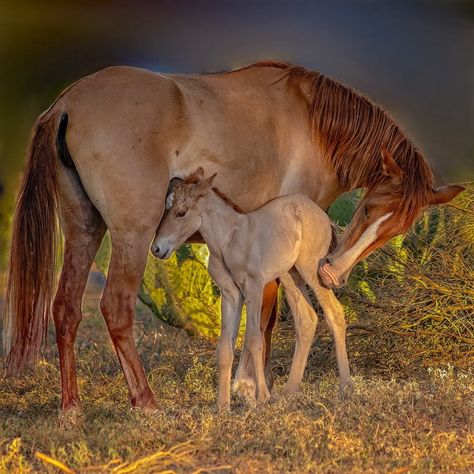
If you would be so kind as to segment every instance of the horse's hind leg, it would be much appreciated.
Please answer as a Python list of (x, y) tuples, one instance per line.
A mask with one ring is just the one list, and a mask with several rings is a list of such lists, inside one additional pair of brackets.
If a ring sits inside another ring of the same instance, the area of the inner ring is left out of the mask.
[(101, 217), (83, 191), (73, 171), (60, 170), (61, 195), (61, 223), (65, 238), (64, 260), (58, 287), (53, 306), (53, 315), (56, 331), (56, 338), (59, 354), (62, 391), (61, 410), (80, 409), (80, 402), (77, 386), (75, 362), (74, 345), (78, 327), (82, 317), (81, 308), (82, 298), (90, 268), (106, 229)]
[(139, 357), (133, 335), (133, 327), (135, 316), (135, 308), (138, 289), (145, 267), (150, 242), (156, 225), (154, 225), (144, 231), (111, 232), (112, 248), (112, 253), (106, 285), (100, 305), (105, 320), (128, 386), (132, 406), (144, 409), (156, 409), (156, 402), (154, 396), (149, 386)]
[(298, 390), (303, 377), (309, 353), (317, 325), (317, 316), (310, 302), (306, 289), (305, 284), (301, 277), (295, 270), (289, 274), (285, 274), (280, 278), (285, 290), (285, 294), (293, 316), (296, 335), (296, 344), (289, 376), (284, 389), (284, 393), (293, 394)]
[(279, 282), (277, 280), (269, 283), (265, 286), (264, 290), (261, 314), (260, 326), (264, 336), (264, 356), (263, 354), (265, 375), (268, 388), (271, 392), (273, 386), (274, 380), (271, 365), (271, 346), (272, 332), (276, 322), (278, 311), (278, 294)]

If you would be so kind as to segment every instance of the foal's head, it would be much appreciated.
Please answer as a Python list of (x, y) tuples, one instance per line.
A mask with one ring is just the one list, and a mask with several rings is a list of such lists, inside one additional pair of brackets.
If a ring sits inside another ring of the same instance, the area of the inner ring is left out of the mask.
[(172, 253), (192, 235), (198, 231), (201, 225), (201, 200), (212, 187), (215, 175), (203, 180), (203, 170), (200, 166), (195, 172), (177, 184), (170, 186), (166, 201), (166, 213), (157, 230), (151, 248), (152, 253), (157, 257), (162, 259), (170, 257)]
[(389, 153), (382, 149), (381, 172), (382, 179), (377, 180), (376, 184), (369, 188), (357, 207), (351, 222), (347, 227), (335, 250), (319, 262), (318, 274), (325, 285), (329, 287), (339, 287), (344, 285), (354, 265), (363, 259), (376, 249), (382, 246), (393, 237), (407, 231), (425, 206), (448, 203), (465, 188), (455, 185), (446, 186), (435, 190), (430, 187), (427, 192), (420, 192), (424, 183), (419, 183), (419, 189), (408, 179)]

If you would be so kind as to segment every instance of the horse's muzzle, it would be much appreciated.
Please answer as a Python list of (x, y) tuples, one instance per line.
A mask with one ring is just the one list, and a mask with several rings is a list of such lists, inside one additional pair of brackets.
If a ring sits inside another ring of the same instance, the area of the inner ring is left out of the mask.
[(344, 275), (338, 277), (335, 273), (333, 268), (331, 265), (329, 257), (325, 257), (320, 260), (318, 266), (318, 274), (321, 281), (323, 285), (327, 288), (332, 289), (341, 288), (346, 284), (347, 280), (346, 276)]

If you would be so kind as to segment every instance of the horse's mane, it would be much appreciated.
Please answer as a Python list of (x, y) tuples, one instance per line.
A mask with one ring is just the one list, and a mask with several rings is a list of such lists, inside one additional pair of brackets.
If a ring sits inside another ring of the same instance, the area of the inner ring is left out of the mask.
[(384, 146), (404, 173), (404, 178), (399, 190), (403, 214), (407, 216), (416, 214), (420, 208), (429, 203), (433, 185), (433, 176), (428, 164), (421, 153), (385, 110), (361, 94), (320, 73), (297, 66), (289, 66), (287, 73), (290, 85), (302, 80), (309, 84), (310, 96), (309, 108), (311, 129), (328, 164), (336, 174), (342, 188), (346, 190), (364, 187), (373, 190), (384, 178), (381, 163), (381, 151)]
[(404, 173), (404, 178), (399, 190), (403, 214), (407, 217), (415, 215), (420, 208), (428, 204), (433, 186), (433, 176), (428, 164), (419, 150), (385, 110), (360, 93), (316, 71), (278, 61), (263, 61), (228, 72), (239, 72), (254, 68), (277, 68), (281, 76), (277, 82), (287, 77), (289, 87), (304, 85), (305, 90), (309, 90), (309, 117), (312, 133), (319, 146), (326, 162), (338, 178), (341, 188), (345, 190), (360, 188), (374, 189), (384, 178), (381, 163), (381, 151), (384, 146)]

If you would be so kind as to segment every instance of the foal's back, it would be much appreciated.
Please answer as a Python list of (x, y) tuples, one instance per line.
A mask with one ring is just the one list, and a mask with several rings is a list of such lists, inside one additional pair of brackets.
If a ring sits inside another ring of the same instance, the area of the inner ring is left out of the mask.
[(240, 236), (247, 241), (248, 249), (248, 262), (253, 263), (265, 274), (265, 280), (270, 280), (286, 272), (301, 258), (310, 259), (316, 262), (326, 255), (330, 245), (332, 234), (331, 223), (326, 213), (306, 196), (299, 194), (292, 194), (273, 199), (260, 208), (248, 214), (248, 228)]

